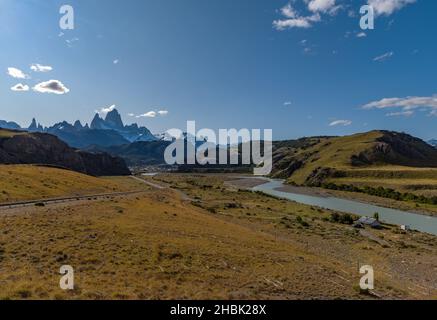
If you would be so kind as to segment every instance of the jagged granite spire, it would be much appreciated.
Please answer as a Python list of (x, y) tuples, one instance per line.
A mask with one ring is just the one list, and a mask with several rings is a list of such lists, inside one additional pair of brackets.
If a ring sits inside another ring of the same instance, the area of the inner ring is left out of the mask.
[(33, 118), (31, 123), (29, 127), (28, 128), (29, 131), (36, 131), (38, 130), (38, 126), (35, 118)]
[(93, 129), (103, 129), (104, 120), (102, 119), (98, 113), (96, 113), (91, 123), (90, 128)]
[(83, 127), (80, 121), (81, 120), (76, 120), (78, 121), (75, 121), (74, 125), (73, 125), (75, 129), (82, 129)]
[(113, 110), (107, 113), (105, 120), (107, 126), (113, 128), (120, 129), (124, 128), (124, 124), (123, 123), (120, 115), (117, 109), (113, 109)]

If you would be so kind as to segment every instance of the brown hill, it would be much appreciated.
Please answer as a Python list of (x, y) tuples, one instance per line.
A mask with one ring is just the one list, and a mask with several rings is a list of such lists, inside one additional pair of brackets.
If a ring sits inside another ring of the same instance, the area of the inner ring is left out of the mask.
[(129, 175), (130, 173), (123, 159), (111, 156), (106, 153), (89, 153), (73, 149), (53, 135), (42, 133), (29, 133), (2, 129), (0, 132), (0, 164), (35, 164), (56, 166), (95, 176), (112, 175)]
[(421, 168), (437, 168), (437, 150), (423, 141), (408, 134), (388, 131), (372, 131), (370, 132), (341, 137), (315, 137), (285, 142), (274, 143), (274, 167), (272, 173), (274, 177), (286, 178), (299, 184), (318, 184), (326, 178), (337, 175), (341, 172), (359, 168), (384, 166), (391, 165)]

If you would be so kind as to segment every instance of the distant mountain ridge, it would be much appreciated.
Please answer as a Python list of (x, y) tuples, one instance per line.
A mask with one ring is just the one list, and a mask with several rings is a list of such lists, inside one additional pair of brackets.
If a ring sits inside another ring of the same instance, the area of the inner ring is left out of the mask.
[(437, 147), (437, 139), (431, 139), (433, 140), (429, 140), (428, 143), (433, 146), (436, 147)]
[(17, 123), (13, 122), (9, 122), (4, 120), (0, 120), (0, 128), (15, 130), (19, 130), (21, 128)]
[(145, 127), (140, 127), (136, 124), (128, 125), (124, 125), (119, 112), (115, 109), (109, 111), (103, 120), (97, 112), (89, 127), (88, 123), (84, 125), (78, 120), (71, 124), (65, 121), (57, 123), (50, 127), (45, 128), (33, 118), (29, 128), (21, 128), (17, 123), (0, 120), (0, 128), (18, 130), (25, 130), (31, 132), (49, 133), (56, 136), (65, 142), (70, 146), (76, 148), (84, 148), (93, 145), (105, 147), (122, 145), (140, 141), (154, 141), (159, 140)]

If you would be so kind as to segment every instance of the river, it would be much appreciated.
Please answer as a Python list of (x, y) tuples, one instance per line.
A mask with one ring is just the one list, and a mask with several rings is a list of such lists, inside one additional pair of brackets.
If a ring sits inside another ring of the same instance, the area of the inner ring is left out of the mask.
[(367, 203), (349, 200), (333, 197), (324, 197), (287, 192), (278, 190), (280, 188), (285, 186), (283, 180), (269, 179), (266, 178), (266, 183), (257, 186), (252, 188), (253, 191), (260, 191), (270, 195), (286, 199), (308, 205), (316, 206), (327, 209), (364, 216), (373, 217), (374, 213), (378, 212), (381, 221), (389, 224), (400, 225), (406, 225), (415, 230), (432, 234), (437, 236), (437, 217), (433, 217), (410, 212), (377, 206)]

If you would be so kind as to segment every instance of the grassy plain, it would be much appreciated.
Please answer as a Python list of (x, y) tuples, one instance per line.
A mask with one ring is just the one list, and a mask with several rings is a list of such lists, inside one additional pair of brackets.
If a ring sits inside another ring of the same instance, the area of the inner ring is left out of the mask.
[(137, 189), (141, 184), (127, 177), (114, 177), (102, 179), (67, 170), (48, 167), (25, 165), (0, 165), (0, 203), (7, 203), (25, 200), (29, 200), (70, 196), (75, 196), (123, 191), (129, 191)]
[[(188, 175), (164, 174), (154, 177), (143, 177), (151, 182), (173, 187), (162, 190), (152, 189), (143, 184), (145, 192), (141, 194), (47, 206), (10, 209), (0, 211), (0, 298), (7, 299), (274, 299), (385, 299), (390, 298), (437, 299), (437, 237), (414, 232), (404, 234), (390, 226), (383, 230), (367, 230), (363, 234), (348, 226), (328, 221), (332, 212), (237, 189), (226, 183), (236, 178), (219, 175)], [(358, 265), (369, 264), (375, 268), (375, 289), (371, 294), (360, 292)], [(63, 265), (72, 265), (75, 271), (75, 290), (65, 292), (59, 288), (59, 268)], [(106, 183), (118, 183), (111, 179)]]

